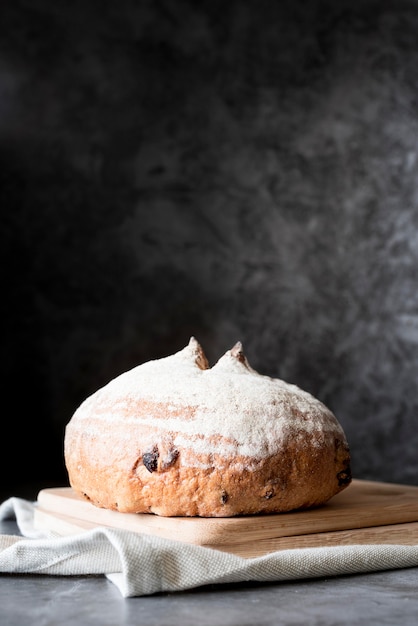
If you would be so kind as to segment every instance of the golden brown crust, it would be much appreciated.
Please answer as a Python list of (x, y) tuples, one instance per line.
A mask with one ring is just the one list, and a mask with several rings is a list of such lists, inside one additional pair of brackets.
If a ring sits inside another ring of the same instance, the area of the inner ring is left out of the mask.
[[(284, 454), (256, 461), (236, 456), (230, 463), (215, 453), (210, 460), (211, 467), (206, 467), (209, 459), (188, 450), (180, 451), (170, 446), (170, 440), (164, 440), (141, 449), (129, 442), (124, 445), (123, 452), (109, 457), (111, 442), (118, 437), (117, 431), (109, 440), (92, 441), (87, 437), (81, 437), (76, 445), (70, 432), (67, 439), (67, 463), (73, 489), (97, 506), (123, 512), (149, 512), (164, 516), (184, 516), (225, 517), (243, 514), (282, 512), (320, 505), (347, 486), (350, 481), (349, 452), (346, 443), (337, 438), (317, 446), (307, 436), (302, 444), (289, 441)], [(149, 433), (144, 433), (143, 441), (149, 440)], [(188, 464), (182, 466), (182, 457)]]
[[(319, 403), (309, 414), (305, 399), (298, 409), (298, 402), (288, 408), (289, 415), (279, 414), (281, 428), (277, 443), (270, 433), (260, 432), (259, 453), (247, 454), (252, 448), (238, 443), (227, 428), (225, 432), (193, 431), (198, 419), (198, 407), (144, 398), (142, 392), (133, 400), (112, 402), (111, 420), (106, 412), (111, 397), (104, 391), (89, 399), (67, 426), (65, 437), (65, 459), (71, 486), (78, 493), (98, 506), (123, 512), (150, 513), (166, 516), (228, 517), (236, 515), (281, 512), (321, 505), (351, 482), (349, 448), (342, 429), (328, 409)], [(231, 355), (243, 363), (242, 346)], [(248, 385), (252, 377), (244, 379)], [(171, 427), (178, 423), (178, 431)]]

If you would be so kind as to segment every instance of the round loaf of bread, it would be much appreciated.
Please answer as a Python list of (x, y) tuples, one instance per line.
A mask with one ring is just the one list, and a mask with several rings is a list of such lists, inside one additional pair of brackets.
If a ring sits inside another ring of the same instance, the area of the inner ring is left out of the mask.
[(321, 505), (347, 486), (351, 480), (349, 448), (342, 428), (333, 413), (316, 398), (296, 386), (258, 373), (250, 367), (239, 342), (211, 368), (198, 342), (192, 337), (187, 347), (173, 355), (144, 363), (115, 378), (84, 401), (67, 424), (64, 440), (65, 461), (71, 488), (97, 506), (122, 512), (157, 514), (163, 516), (187, 516), (220, 517), (283, 512)]

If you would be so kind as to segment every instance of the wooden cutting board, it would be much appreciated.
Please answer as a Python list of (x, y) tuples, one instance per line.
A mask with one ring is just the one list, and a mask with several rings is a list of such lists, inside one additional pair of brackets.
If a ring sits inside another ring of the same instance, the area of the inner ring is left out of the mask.
[(204, 546), (249, 558), (282, 549), (339, 545), (370, 544), (418, 544), (418, 487), (369, 481), (353, 480), (351, 485), (324, 505), (315, 509), (287, 513), (226, 518), (200, 518), (162, 517), (150, 514), (126, 514), (99, 508), (80, 498), (68, 487), (41, 490), (38, 495), (38, 504), (35, 514), (36, 527), (52, 530), (61, 535), (69, 535), (101, 526), (130, 530)]

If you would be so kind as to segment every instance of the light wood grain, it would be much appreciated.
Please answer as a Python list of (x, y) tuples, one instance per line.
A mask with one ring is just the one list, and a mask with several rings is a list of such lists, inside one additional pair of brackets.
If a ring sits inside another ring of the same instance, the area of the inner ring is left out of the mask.
[(309, 536), (321, 534), (321, 540), (328, 541), (324, 534), (359, 529), (390, 526), (412, 522), (418, 522), (418, 487), (369, 481), (354, 480), (350, 486), (324, 506), (315, 509), (281, 514), (252, 516), (229, 518), (169, 518), (145, 514), (126, 514), (99, 508), (79, 497), (69, 488), (47, 489), (41, 491), (38, 496), (39, 508), (46, 514), (61, 516), (69, 523), (68, 519), (85, 523), (125, 529), (158, 536), (177, 539), (190, 543), (209, 546), (226, 547), (230, 552), (230, 546), (273, 540), (277, 543), (278, 538), (291, 537), (294, 546), (297, 536)]
[(280, 537), (239, 544), (210, 546), (218, 550), (231, 553), (248, 558), (259, 556), (280, 550), (317, 547), (328, 547), (342, 545), (390, 544), (403, 545), (413, 545), (418, 544), (418, 522), (389, 525), (378, 527), (302, 535), (290, 537)]
[[(418, 522), (388, 525), (367, 528), (284, 537), (275, 537), (248, 542), (243, 542), (205, 546), (213, 549), (238, 555), (247, 558), (251, 558), (264, 555), (279, 550), (316, 547), (328, 547), (342, 545), (387, 544), (408, 545), (418, 544)], [(50, 530), (61, 536), (66, 536), (97, 528), (99, 526), (94, 522), (79, 519), (57, 513), (52, 513), (39, 507), (35, 510), (35, 524), (37, 528)], [(170, 539), (179, 540), (178, 536), (174, 536)]]

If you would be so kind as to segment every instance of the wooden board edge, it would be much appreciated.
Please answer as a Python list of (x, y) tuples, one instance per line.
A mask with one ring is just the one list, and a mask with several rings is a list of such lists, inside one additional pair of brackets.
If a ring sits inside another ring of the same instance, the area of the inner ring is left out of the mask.
[(302, 536), (327, 532), (342, 532), (359, 528), (408, 523), (418, 521), (418, 487), (414, 487), (357, 480), (352, 482), (351, 502), (357, 490), (364, 492), (380, 489), (386, 498), (393, 490), (395, 494), (399, 489), (406, 492), (406, 501), (413, 494), (414, 508), (412, 512), (403, 504), (392, 507), (393, 511), (388, 518), (383, 511), (372, 519), (363, 515), (351, 522), (348, 529), (345, 518), (339, 514), (334, 527), (325, 528), (320, 518), (334, 513), (336, 506), (341, 510), (345, 501), (343, 495), (350, 491), (351, 486), (330, 500), (328, 504), (315, 510), (304, 512), (296, 512), (296, 516), (293, 520), (294, 512), (281, 514), (265, 515), (237, 518), (167, 518), (155, 515), (120, 513), (96, 507), (88, 501), (82, 499), (67, 487), (40, 490), (37, 503), (46, 511), (89, 522), (96, 526), (100, 525), (125, 529), (163, 537), (172, 537), (178, 534), (189, 543), (211, 546), (241, 544), (240, 535), (246, 535), (245, 543), (250, 542), (269, 541), (273, 538), (288, 536), (290, 526), (292, 530), (292, 536)]
[[(201, 546), (208, 548), (237, 555), (246, 558), (254, 558), (278, 551), (305, 548), (330, 547), (345, 545), (418, 545), (418, 522), (409, 523), (389, 525), (378, 527), (322, 533), (317, 533), (288, 537), (280, 537), (233, 544), (205, 545)], [(69, 516), (53, 513), (37, 508), (35, 512), (35, 527), (39, 530), (49, 530), (60, 536), (66, 536), (80, 533), (100, 527), (95, 523), (77, 519)], [(172, 540), (174, 537), (164, 537)]]

